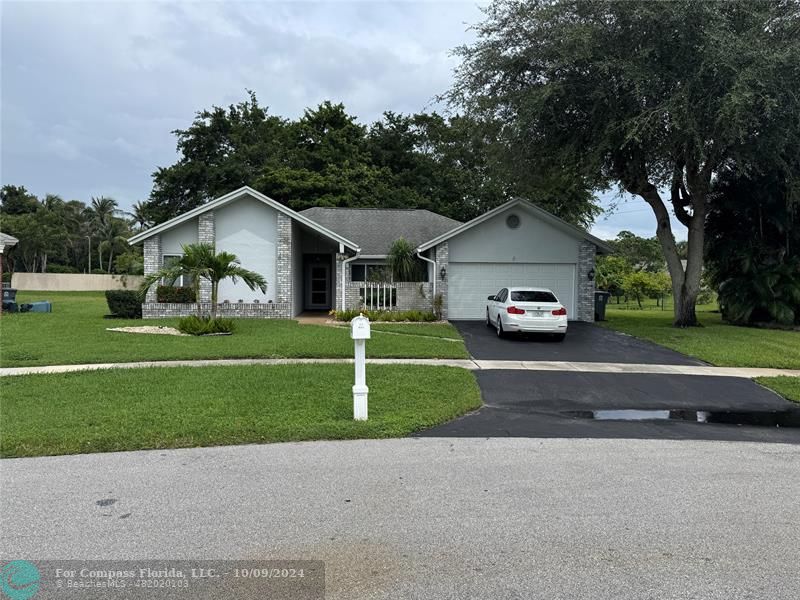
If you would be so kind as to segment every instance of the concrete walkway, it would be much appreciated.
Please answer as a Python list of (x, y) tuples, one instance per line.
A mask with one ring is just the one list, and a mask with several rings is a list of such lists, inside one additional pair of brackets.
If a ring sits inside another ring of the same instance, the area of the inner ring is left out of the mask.
[[(611, 363), (555, 361), (528, 361), (457, 359), (387, 359), (367, 359), (368, 364), (405, 364), (427, 366), (448, 366), (476, 370), (503, 370), (560, 371), (590, 373), (624, 373), (689, 375), (751, 378), (766, 376), (785, 376), (800, 377), (800, 370), (761, 368), (744, 368), (679, 365)], [(249, 365), (322, 364), (353, 364), (353, 359), (298, 358), (288, 359), (224, 359), (202, 360), (146, 361), (139, 362), (83, 364), (4, 368), (0, 369), (0, 377), (23, 375), (64, 373), (111, 369), (129, 369), (159, 367), (193, 367)]]

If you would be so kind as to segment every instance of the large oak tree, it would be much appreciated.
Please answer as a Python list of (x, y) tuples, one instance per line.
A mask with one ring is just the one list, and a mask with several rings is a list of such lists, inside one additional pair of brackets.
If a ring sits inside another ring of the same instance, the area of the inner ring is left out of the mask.
[[(498, 0), (486, 9), (486, 19), (476, 27), (478, 41), (456, 50), (462, 59), (450, 100), (478, 117), (504, 123), (502, 135), (522, 160), (581, 175), (598, 189), (616, 185), (641, 198), (651, 207), (657, 222), (656, 232), (671, 276), (677, 327), (697, 325), (695, 306), (703, 265), (704, 228), (712, 182), (718, 170), (748, 164), (752, 156), (776, 165), (800, 150), (800, 6), (795, 0), (700, 2), (695, 0), (598, 2), (592, 1)], [(670, 210), (688, 230), (687, 262), (682, 264), (670, 221)]]

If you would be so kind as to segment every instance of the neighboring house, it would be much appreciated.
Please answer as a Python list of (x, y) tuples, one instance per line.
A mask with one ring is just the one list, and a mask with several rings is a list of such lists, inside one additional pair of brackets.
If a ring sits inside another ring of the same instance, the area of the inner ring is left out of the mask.
[[(487, 296), (508, 285), (525, 285), (552, 288), (574, 320), (592, 321), (594, 317), (594, 263), (596, 253), (606, 254), (612, 251), (604, 242), (523, 200), (512, 200), (465, 224), (425, 210), (328, 208), (318, 207), (297, 212), (246, 186), (132, 237), (130, 244), (144, 243), (144, 274), (152, 273), (181, 253), (181, 244), (202, 242), (215, 243), (217, 250), (235, 253), (245, 268), (261, 273), (268, 281), (267, 293), (253, 292), (242, 283), (222, 282), (220, 288), (221, 315), (289, 319), (307, 310), (359, 309), (365, 297), (370, 298), (375, 273), (385, 266), (390, 245), (401, 236), (412, 243), (428, 267), (423, 282), (391, 282), (391, 308), (431, 310), (435, 296), (441, 295), (443, 317), (451, 319), (483, 319)], [(158, 303), (153, 288), (143, 304), (143, 316), (149, 318), (190, 314), (195, 305)], [(200, 289), (200, 302), (210, 302), (210, 290), (206, 285)]]

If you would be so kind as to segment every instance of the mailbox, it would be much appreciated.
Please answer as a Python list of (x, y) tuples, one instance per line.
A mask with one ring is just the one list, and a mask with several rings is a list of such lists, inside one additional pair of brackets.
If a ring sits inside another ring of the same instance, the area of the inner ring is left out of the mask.
[(361, 315), (352, 319), (351, 324), (351, 338), (355, 340), (360, 340), (370, 339), (371, 335), (370, 330), (370, 323), (368, 318)]

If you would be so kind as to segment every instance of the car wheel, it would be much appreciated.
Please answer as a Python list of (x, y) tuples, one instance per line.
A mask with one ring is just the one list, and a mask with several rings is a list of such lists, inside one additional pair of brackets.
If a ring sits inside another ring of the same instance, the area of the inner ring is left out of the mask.
[(559, 333), (554, 335), (555, 339), (558, 342), (562, 342), (565, 340), (566, 334), (567, 333)]
[(497, 323), (496, 328), (497, 337), (499, 338), (503, 338), (504, 336), (504, 331), (503, 329), (501, 317), (498, 315)]

